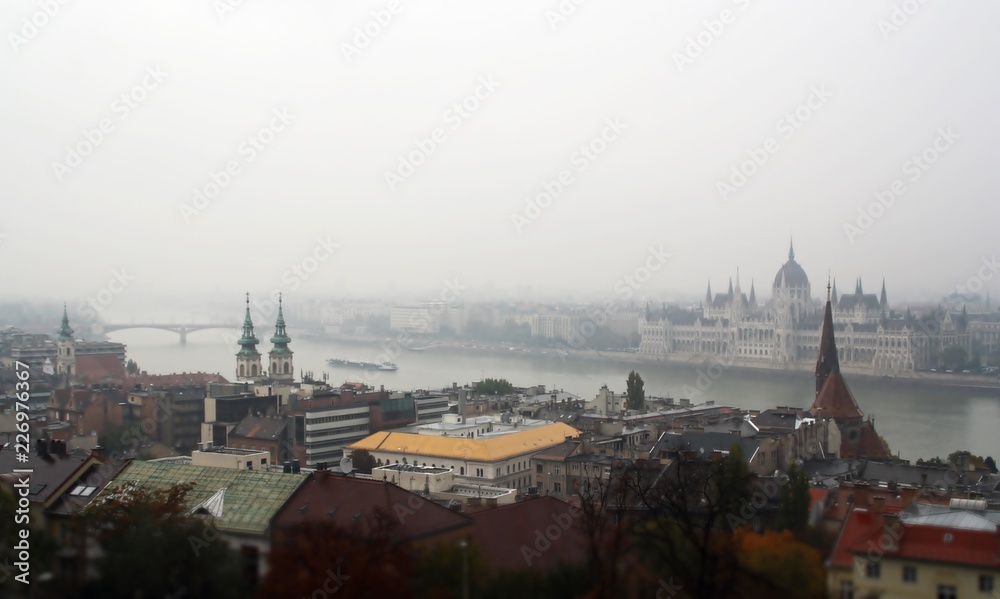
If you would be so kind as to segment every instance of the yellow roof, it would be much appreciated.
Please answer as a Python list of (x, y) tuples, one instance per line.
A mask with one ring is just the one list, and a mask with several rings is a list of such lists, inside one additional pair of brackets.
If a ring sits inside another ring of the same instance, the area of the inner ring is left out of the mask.
[(523, 454), (535, 452), (557, 445), (565, 441), (566, 437), (578, 437), (581, 433), (576, 429), (563, 423), (554, 423), (484, 439), (478, 438), (448, 437), (396, 432), (381, 432), (373, 434), (349, 446), (350, 450), (363, 449), (371, 452), (375, 451), (486, 462), (492, 462)]

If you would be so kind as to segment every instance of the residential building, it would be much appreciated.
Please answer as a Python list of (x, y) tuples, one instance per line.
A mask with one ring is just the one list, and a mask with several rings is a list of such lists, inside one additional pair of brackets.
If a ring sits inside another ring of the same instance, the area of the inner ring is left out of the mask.
[(281, 416), (271, 417), (260, 417), (248, 415), (234, 427), (228, 435), (227, 440), (229, 447), (267, 452), (269, 459), (269, 464), (282, 464), (293, 459), (291, 442), (288, 438), (288, 422), (286, 418)]
[(215, 447), (208, 444), (203, 444), (196, 450), (192, 451), (190, 465), (195, 466), (203, 466), (249, 470), (269, 470), (273, 463), (268, 452), (251, 449), (231, 447)]
[[(251, 581), (263, 578), (268, 571), (271, 540), (271, 521), (307, 478), (305, 474), (272, 472), (256, 469), (204, 466), (166, 462), (152, 462), (134, 460), (127, 463), (97, 499), (112, 494), (126, 491), (132, 484), (150, 491), (164, 490), (181, 483), (194, 484), (185, 501), (185, 508), (190, 514), (208, 519), (219, 535), (232, 549), (241, 553)], [(213, 531), (207, 527), (208, 542), (215, 538)]]
[(12, 486), (20, 483), (25, 476), (14, 471), (27, 467), (31, 469), (27, 499), (30, 521), (33, 527), (46, 530), (60, 547), (55, 563), (55, 574), (80, 584), (86, 579), (90, 564), (86, 560), (94, 551), (87, 551), (86, 538), (75, 517), (79, 512), (92, 502), (116, 473), (116, 467), (103, 461), (103, 454), (86, 451), (69, 452), (64, 442), (38, 438), (28, 464), (21, 463), (15, 459), (18, 454), (10, 448), (0, 448), (0, 484), (17, 497), (20, 492)]
[(357, 478), (367, 478), (392, 483), (436, 502), (476, 507), (483, 506), (494, 507), (515, 502), (517, 494), (516, 489), (486, 485), (455, 482), (455, 469), (448, 468), (416, 466), (405, 464), (393, 464), (374, 468), (371, 475), (355, 474)]
[(551, 571), (562, 565), (576, 564), (587, 560), (588, 536), (582, 512), (579, 508), (553, 497), (539, 497), (530, 500), (470, 514), (472, 520), (471, 543), (492, 572), (517, 571), (527, 569), (534, 571)]
[(310, 398), (297, 400), (287, 412), (293, 427), (290, 435), (296, 448), (296, 457), (310, 467), (337, 462), (343, 457), (345, 447), (368, 436), (374, 432), (413, 424), (416, 420), (416, 406), (413, 396), (390, 398), (389, 392), (363, 389), (342, 388), (315, 394)]
[(996, 549), (1000, 544), (1000, 512), (986, 510), (986, 501), (954, 500), (947, 506), (913, 504), (903, 512), (889, 508), (878, 500), (869, 508), (854, 508), (845, 521), (827, 564), (830, 597), (906, 597), (936, 599), (956, 599), (962, 597), (993, 597), (1000, 584), (1000, 555)]
[(441, 302), (429, 302), (418, 305), (398, 306), (392, 308), (390, 315), (390, 330), (418, 334), (435, 334), (440, 332), (442, 316), (445, 312), (446, 305)]
[(440, 505), (416, 493), (412, 493), (397, 485), (385, 481), (342, 476), (326, 471), (317, 471), (310, 474), (273, 516), (273, 544), (289, 543), (294, 546), (296, 529), (301, 526), (331, 525), (346, 529), (361, 525), (363, 533), (366, 526), (378, 518), (371, 518), (377, 513), (387, 518), (400, 540), (409, 541), (419, 547), (441, 543), (452, 544), (469, 534), (472, 524), (470, 518)]
[(10, 367), (15, 362), (25, 363), (33, 370), (40, 373), (48, 370), (61, 376), (63, 382), (90, 384), (118, 382), (125, 378), (126, 345), (119, 343), (100, 341), (84, 341), (76, 338), (69, 322), (66, 305), (55, 340), (44, 334), (31, 334), (13, 330), (3, 334), (3, 364)]

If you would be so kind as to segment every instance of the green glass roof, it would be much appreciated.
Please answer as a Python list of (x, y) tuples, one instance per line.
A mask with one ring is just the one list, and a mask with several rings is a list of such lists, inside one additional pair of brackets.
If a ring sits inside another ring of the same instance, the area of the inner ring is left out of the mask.
[(294, 474), (156, 462), (133, 461), (101, 492), (104, 496), (134, 481), (148, 490), (162, 490), (177, 484), (188, 482), (195, 485), (186, 498), (186, 508), (190, 510), (212, 498), (221, 489), (225, 489), (222, 516), (214, 521), (220, 531), (250, 534), (261, 534), (265, 532), (271, 519), (308, 476), (304, 473)]

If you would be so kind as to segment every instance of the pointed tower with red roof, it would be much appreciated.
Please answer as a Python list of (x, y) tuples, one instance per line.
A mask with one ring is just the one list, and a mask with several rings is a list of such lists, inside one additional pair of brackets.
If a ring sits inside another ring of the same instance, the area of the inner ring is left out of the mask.
[(815, 398), (810, 411), (817, 418), (835, 420), (841, 434), (840, 458), (868, 458), (879, 459), (889, 457), (888, 449), (875, 431), (873, 422), (864, 419), (864, 415), (857, 403), (841, 372), (835, 340), (831, 298), (831, 288), (828, 281), (828, 296), (825, 309), (815, 375)]

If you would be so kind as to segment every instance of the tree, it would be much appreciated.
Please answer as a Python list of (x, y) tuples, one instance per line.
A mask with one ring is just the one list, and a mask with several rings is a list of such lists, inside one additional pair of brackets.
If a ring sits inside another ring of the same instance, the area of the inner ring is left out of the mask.
[(998, 470), (996, 463), (992, 457), (993, 456), (987, 456), (984, 461), (984, 465), (991, 470), (992, 473), (997, 474)]
[(627, 408), (631, 410), (639, 410), (643, 409), (645, 398), (644, 387), (644, 383), (640, 375), (634, 369), (629, 374), (626, 382), (627, 392)]
[(743, 528), (736, 535), (735, 544), (741, 558), (741, 565), (745, 574), (739, 586), (741, 597), (787, 597), (807, 599), (821, 599), (827, 596), (825, 585), (826, 577), (819, 551), (795, 540), (790, 531), (777, 532), (769, 531), (757, 534)]
[(513, 392), (514, 387), (510, 382), (505, 379), (501, 379), (485, 378), (484, 380), (476, 383), (473, 389), (473, 393), (480, 395), (505, 395)]
[(87, 583), (79, 592), (80, 597), (118, 598), (180, 596), (236, 598), (249, 596), (248, 584), (243, 575), (242, 558), (218, 538), (219, 534), (210, 520), (188, 515), (185, 500), (193, 485), (179, 484), (163, 490), (152, 491), (136, 486), (127, 486), (90, 504), (76, 518), (95, 536), (104, 552), (98, 563), (99, 579)]
[(968, 352), (961, 346), (957, 345), (953, 345), (941, 351), (939, 358), (941, 367), (946, 369), (957, 370), (963, 370), (968, 360)]
[(808, 526), (809, 508), (811, 500), (809, 492), (809, 483), (807, 475), (793, 463), (787, 474), (788, 478), (786, 482), (780, 489), (780, 505), (777, 518), (777, 527), (781, 530), (789, 530), (795, 532), (803, 531)]
[(274, 531), (269, 573), (259, 588), (257, 596), (261, 599), (325, 596), (341, 598), (360, 597), (414, 597), (410, 584), (416, 574), (413, 546), (400, 536), (399, 519), (389, 509), (379, 506), (362, 518), (352, 521), (350, 525), (339, 526), (331, 522), (309, 522)]
[(372, 470), (376, 465), (376, 460), (367, 450), (361, 449), (357, 449), (351, 454), (351, 458), (354, 471), (365, 474), (371, 474)]
[(126, 370), (128, 375), (132, 376), (136, 375), (141, 371), (138, 365), (133, 359), (129, 359), (126, 364)]

